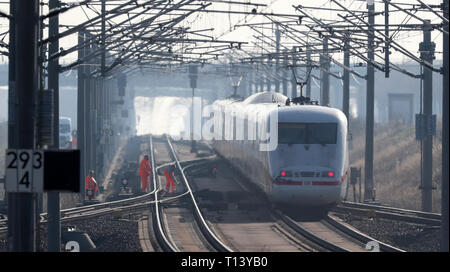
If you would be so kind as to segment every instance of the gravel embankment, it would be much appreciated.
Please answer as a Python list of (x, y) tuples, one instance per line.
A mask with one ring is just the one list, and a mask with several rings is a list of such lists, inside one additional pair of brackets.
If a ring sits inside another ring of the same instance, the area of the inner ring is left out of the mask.
[(436, 252), (440, 250), (440, 243), (441, 235), (440, 228), (391, 220), (380, 218), (371, 218), (352, 215), (340, 214), (333, 214), (362, 232), (376, 239), (407, 251), (416, 252)]
[(71, 224), (65, 224), (62, 226), (75, 226), (77, 230), (86, 232), (90, 237), (96, 247), (95, 251), (104, 252), (141, 252), (138, 233), (138, 224), (137, 220), (117, 219), (111, 216), (103, 216), (90, 220), (81, 221)]

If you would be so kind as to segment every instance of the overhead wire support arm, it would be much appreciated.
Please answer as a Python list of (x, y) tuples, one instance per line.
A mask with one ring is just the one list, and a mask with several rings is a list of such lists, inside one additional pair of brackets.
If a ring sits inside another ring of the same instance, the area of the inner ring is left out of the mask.
[[(417, 57), (402, 46), (393, 40), (388, 37), (385, 36), (381, 31), (374, 29), (374, 32), (376, 32), (380, 35), (385, 39), (389, 39), (391, 43), (391, 46), (398, 51), (406, 56), (407, 56), (418, 63), (423, 65), (430, 69), (431, 70), (436, 72), (440, 72), (440, 69), (438, 69), (434, 68), (431, 64), (425, 61), (424, 61)], [(352, 12), (345, 7), (336, 0), (330, 0), (338, 5), (346, 11), (350, 13), (355, 16)], [(368, 23), (358, 17), (355, 17), (364, 24), (369, 27)], [(345, 17), (340, 14), (337, 15), (345, 20), (347, 19)], [(353, 24), (355, 24), (354, 23), (348, 20), (347, 20)], [(375, 36), (378, 39), (382, 39), (380, 38)], [(361, 26), (355, 25), (356, 26), (360, 27)]]
[[(59, 33), (55, 36), (49, 37), (39, 42), (39, 46), (41, 46), (47, 43), (56, 39), (60, 39), (67, 36), (75, 33), (102, 19), (102, 15), (99, 15), (80, 24), (74, 27), (63, 32)], [(123, 13), (116, 13), (121, 9), (131, 4), (137, 2), (134, 0), (130, 0), (107, 12), (106, 15), (112, 15), (107, 19), (111, 19), (118, 16), (122, 14)], [(147, 3), (154, 2), (152, 1), (147, 1), (144, 3), (139, 4), (134, 7), (135, 8), (146, 5)]]
[(349, 67), (337, 61), (333, 58), (330, 58), (332, 62), (339, 66), (345, 70), (346, 70), (353, 74), (362, 79), (367, 79), (367, 75), (362, 75)]
[[(383, 67), (379, 66), (377, 62), (373, 62), (360, 53), (356, 51), (350, 50), (355, 48), (349, 48), (350, 52), (364, 60), (368, 62), (370, 62), (378, 69), (383, 71)], [(350, 72), (355, 75), (361, 78), (366, 79), (367, 79), (367, 76), (362, 75), (358, 73), (349, 67), (347, 67), (334, 59), (335, 58), (331, 58), (330, 57), (331, 61), (345, 69), (349, 69)], [(331, 39), (329, 35), (329, 41), (330, 41), (340, 47), (339, 50), (343, 50), (344, 49), (341, 44), (336, 42), (334, 39), (337, 38), (341, 40), (345, 40), (347, 38), (343, 36), (342, 37), (330, 36), (334, 38)], [(315, 32), (319, 32), (320, 31), (316, 30), (311, 26), (307, 26), (311, 31)], [(316, 21), (316, 19), (311, 16), (305, 13), (304, 12), (305, 16), (310, 17), (312, 20)], [(317, 20), (317, 22), (321, 27), (323, 27), (321, 22)], [(330, 33), (329, 27), (328, 27), (326, 31)]]
[[(165, 9), (161, 10), (158, 14), (146, 20), (140, 22), (137, 26), (133, 26), (127, 34), (133, 36), (133, 40), (127, 40), (119, 39), (121, 40), (120, 44), (123, 45), (130, 41), (132, 42), (126, 46), (127, 47), (121, 50), (126, 53), (127, 53), (134, 44), (136, 51), (140, 50), (147, 45), (141, 46), (143, 45), (138, 45), (134, 42), (138, 39), (136, 38), (150, 33), (155, 30), (159, 30), (156, 35), (161, 35), (169, 30), (172, 30), (172, 26), (167, 26), (164, 24), (173, 24), (173, 21), (177, 23), (184, 18), (183, 15), (173, 20), (169, 21), (165, 23), (161, 23), (157, 26), (155, 25), (151, 30), (147, 31), (148, 26), (145, 26), (148, 22), (153, 22), (153, 20), (165, 14), (167, 14), (171, 11), (176, 10), (177, 8), (190, 3), (194, 1), (190, 0), (185, 2), (180, 2), (173, 6), (167, 8), (167, 4)], [(135, 36), (134, 31), (138, 31), (138, 30), (141, 25), (144, 25), (144, 28)], [(122, 37), (126, 37), (126, 35), (122, 35)]]
[[(77, 66), (78, 65), (83, 63), (87, 60), (94, 58), (100, 55), (102, 51), (98, 50), (97, 50), (88, 55), (83, 57), (83, 59), (80, 59), (66, 66), (61, 67), (62, 71), (70, 69)], [(120, 41), (111, 47), (105, 49), (107, 50), (111, 50), (120, 46), (128, 42), (128, 40), (117, 39)], [(149, 30), (141, 34), (143, 35), (147, 34), (155, 30), (160, 28), (159, 26), (155, 26), (153, 29)], [(174, 9), (169, 9), (171, 10), (163, 10), (159, 13), (162, 14), (167, 13), (173, 10)], [(180, 22), (179, 18), (185, 18), (185, 15), (184, 15), (172, 21)], [(133, 27), (129, 27), (131, 31), (136, 30), (136, 26), (131, 26)], [(182, 3), (184, 4), (193, 2), (195, 0), (189, 0), (189, 1)], [(122, 37), (126, 35), (126, 33), (123, 33)], [(156, 18), (159, 16), (154, 16), (152, 17)], [(150, 2), (152, 1), (148, 1), (145, 3)], [(146, 19), (148, 20), (152, 19), (150, 18), (151, 19)]]
[[(433, 13), (442, 20), (448, 24), (449, 22), (450, 21), (446, 18), (442, 16), (431, 7), (420, 0), (415, 0), (418, 2), (424, 7)], [(443, 29), (443, 33), (447, 33), (448, 35), (448, 32)]]
[[(257, 12), (248, 11), (250, 12), (242, 11), (230, 11), (222, 10), (204, 9), (206, 10), (201, 10), (197, 12), (212, 13), (226, 14), (255, 15), (253, 16), (260, 15), (266, 15), (278, 17), (298, 18), (298, 15), (294, 14), (271, 13), (265, 12), (261, 12), (255, 11)], [(181, 8), (176, 11), (193, 11), (193, 9), (185, 8)], [(161, 8), (157, 8), (155, 9), (159, 9)]]
[[(203, 9), (207, 7), (212, 4), (205, 4), (207, 5), (203, 5), (196, 10), (192, 10), (189, 12), (173, 20), (172, 21), (166, 28), (161, 29), (150, 37), (148, 38), (152, 38), (156, 37), (157, 38), (161, 36), (166, 31), (171, 29), (187, 17), (197, 11)], [(113, 68), (133, 55), (133, 52), (129, 53), (125, 52), (123, 56), (119, 56), (118, 62), (114, 62), (111, 66), (106, 69), (106, 72), (108, 72), (113, 69)], [(137, 49), (142, 48), (152, 43), (150, 40), (146, 43), (140, 44)], [(182, 4), (184, 5), (193, 2), (193, 0), (190, 0), (185, 3)], [(142, 35), (149, 33), (149, 30), (147, 33), (143, 33)], [(172, 6), (170, 10), (174, 10)]]
[(11, 15), (7, 14), (2, 11), (0, 11), (0, 17), (6, 18), (10, 20), (12, 17)]
[(218, 3), (235, 4), (242, 5), (246, 5), (258, 7), (267, 7), (267, 4), (256, 3), (248, 2), (249, 1), (245, 2), (232, 1), (220, 0), (202, 0), (206, 2)]
[[(50, 61), (56, 58), (58, 58), (66, 55), (76, 51), (87, 46), (93, 42), (97, 40), (99, 40), (100, 35), (92, 35), (88, 38), (83, 40), (83, 43), (74, 45), (74, 46), (70, 48), (65, 50), (61, 50), (59, 53), (50, 55), (46, 61)], [(114, 29), (119, 27), (123, 24), (129, 21), (127, 20), (113, 26), (106, 31), (110, 33), (111, 34), (106, 35), (105, 38), (106, 39), (114, 36), (115, 34), (113, 30)], [(127, 29), (122, 29), (122, 34), (125, 30)]]
[[(365, 61), (370, 63), (379, 70), (385, 72), (386, 68), (381, 66), (377, 63), (374, 61), (370, 60), (360, 53), (360, 52), (353, 50), (353, 48), (349, 48), (350, 52)], [(302, 10), (298, 10), (301, 12), (306, 16), (317, 23), (319, 25), (329, 32), (331, 26), (325, 26), (318, 20), (312, 16)], [(398, 66), (391, 64), (392, 65), (394, 70), (401, 72), (409, 76), (416, 78), (420, 78), (420, 75), (416, 75), (404, 69), (398, 67)], [(346, 17), (345, 17), (340, 14), (337, 15), (339, 16), (354, 26), (359, 28), (363, 30), (361, 26), (351, 21)], [(365, 76), (361, 75), (353, 70), (351, 70), (352, 73), (357, 76), (364, 79), (367, 79), (367, 75)], [(344, 68), (345, 69), (343, 65), (333, 59), (331, 59), (334, 63)], [(318, 32), (320, 31), (316, 30), (311, 26), (312, 27), (308, 26), (306, 27), (310, 27), (311, 31)], [(335, 42), (334, 39), (328, 39), (333, 42)]]
[(177, 42), (184, 42), (189, 43), (200, 42), (221, 43), (229, 44), (230, 45), (239, 47), (239, 45), (246, 44), (248, 44), (248, 42), (236, 41), (222, 40), (218, 40), (210, 39), (212, 40), (207, 39), (203, 39), (183, 38), (163, 38), (165, 37), (159, 38), (155, 38), (151, 37), (145, 38), (147, 37), (142, 37), (141, 40), (144, 40), (152, 42), (152, 43), (157, 42), (170, 42), (168, 43)]
[[(314, 21), (316, 24), (324, 28), (324, 30), (330, 33), (331, 34), (333, 34), (331, 30), (330, 32), (330, 26), (324, 26), (324, 24), (313, 16), (312, 16), (305, 11), (303, 10), (298, 6), (293, 6), (295, 9), (303, 14), (307, 17)], [(375, 62), (368, 59), (364, 56), (358, 52), (350, 52), (357, 56), (366, 61), (371, 63), (375, 67), (378, 69), (383, 71), (383, 68), (381, 67)], [(320, 31), (316, 30), (311, 26), (306, 26), (308, 27), (312, 30), (310, 31), (318, 32)], [(330, 38), (330, 42), (331, 40), (334, 44), (335, 42), (333, 38), (332, 38)], [(345, 39), (345, 37), (343, 37), (339, 39)], [(353, 22), (350, 23), (354, 24)]]
[(48, 14), (44, 15), (41, 15), (39, 19), (42, 21), (51, 17), (59, 15), (72, 9), (73, 8), (79, 7), (87, 4), (93, 0), (85, 0), (85, 1), (77, 3), (73, 3), (69, 4), (60, 2), (60, 5), (68, 5), (64, 7), (55, 8), (50, 10)]
[[(412, 73), (407, 71), (408, 70), (403, 69), (396, 67), (398, 68), (393, 69), (403, 73), (409, 76), (411, 76), (415, 78), (418, 78), (418, 76)], [(386, 66), (384, 68), (378, 65), (373, 61), (368, 59), (365, 60), (369, 62), (375, 67), (379, 70), (385, 72)], [(343, 16), (339, 14), (337, 15), (339, 16), (345, 20), (347, 19)], [(354, 24), (352, 21), (351, 23), (356, 27), (360, 27), (361, 26)], [(388, 38), (389, 42), (393, 39)], [(395, 47), (392, 47), (396, 50), (399, 50)], [(390, 66), (394, 66), (391, 62), (390, 65)], [(358, 51), (357, 55), (361, 54)]]
[[(83, 40), (83, 43), (74, 45), (74, 46), (65, 50), (59, 52), (59, 53), (49, 56), (49, 57), (47, 61), (53, 60), (52, 59), (61, 57), (76, 51), (82, 48), (83, 48), (94, 41), (98, 39), (99, 36), (95, 35), (93, 35), (93, 36), (87, 39)], [(105, 40), (112, 37), (116, 34), (114, 30), (120, 27), (124, 24), (137, 17), (140, 15), (145, 13), (145, 10), (141, 12), (136, 14), (129, 18), (117, 24), (112, 26), (108, 29), (105, 31), (109, 33), (105, 36)], [(124, 32), (135, 27), (136, 27), (136, 25), (132, 25), (120, 30), (122, 31), (119, 32), (124, 36)], [(146, 23), (144, 22), (151, 19), (151, 18), (143, 21), (138, 24), (141, 24)], [(159, 2), (155, 4), (156, 5), (160, 4), (159, 3)], [(149, 1), (147, 2), (151, 2), (153, 1)]]
[[(390, 0), (382, 0), (383, 2), (388, 4), (407, 14), (412, 17), (418, 20), (423, 23), (425, 23), (425, 20), (419, 17), (405, 9), (402, 8), (396, 4), (392, 3), (392, 1)], [(448, 34), (444, 29), (439, 28), (437, 29), (443, 33)], [(422, 1), (421, 3), (423, 3)]]

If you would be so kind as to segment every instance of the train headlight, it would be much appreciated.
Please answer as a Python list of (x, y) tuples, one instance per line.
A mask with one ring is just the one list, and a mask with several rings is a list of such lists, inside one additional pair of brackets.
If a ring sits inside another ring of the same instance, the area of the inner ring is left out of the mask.
[(292, 177), (292, 171), (281, 171), (280, 176), (283, 177)]
[(334, 171), (326, 171), (322, 172), (322, 177), (331, 177), (329, 178), (335, 177), (335, 175)]

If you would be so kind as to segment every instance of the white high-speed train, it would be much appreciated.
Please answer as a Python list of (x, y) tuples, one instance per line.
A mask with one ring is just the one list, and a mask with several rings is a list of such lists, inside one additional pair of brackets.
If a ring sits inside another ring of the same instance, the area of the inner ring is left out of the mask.
[(280, 203), (327, 207), (340, 201), (344, 196), (347, 184), (348, 166), (347, 135), (347, 118), (339, 109), (316, 105), (286, 105), (287, 97), (279, 93), (268, 92), (254, 94), (243, 101), (233, 99), (217, 100), (212, 106), (223, 114), (214, 114), (214, 139), (212, 144), (216, 151), (238, 168), (248, 179), (254, 183), (275, 203)]

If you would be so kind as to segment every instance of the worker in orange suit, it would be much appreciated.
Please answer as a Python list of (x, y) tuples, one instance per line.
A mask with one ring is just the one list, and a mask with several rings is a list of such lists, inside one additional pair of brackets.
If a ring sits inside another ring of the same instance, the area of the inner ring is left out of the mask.
[(89, 200), (95, 199), (96, 198), (96, 194), (98, 190), (97, 182), (93, 176), (94, 172), (95, 171), (91, 170), (85, 180), (85, 182), (86, 196), (87, 196)]
[(149, 178), (151, 174), (151, 168), (148, 155), (145, 155), (143, 159), (141, 160), (139, 170), (139, 174), (141, 178), (141, 187), (143, 192), (147, 192), (147, 190)]
[(166, 179), (166, 192), (169, 193), (175, 193), (176, 191), (176, 189), (174, 179), (175, 179), (174, 174), (175, 169), (174, 165), (167, 166), (169, 167), (164, 168), (164, 175)]

